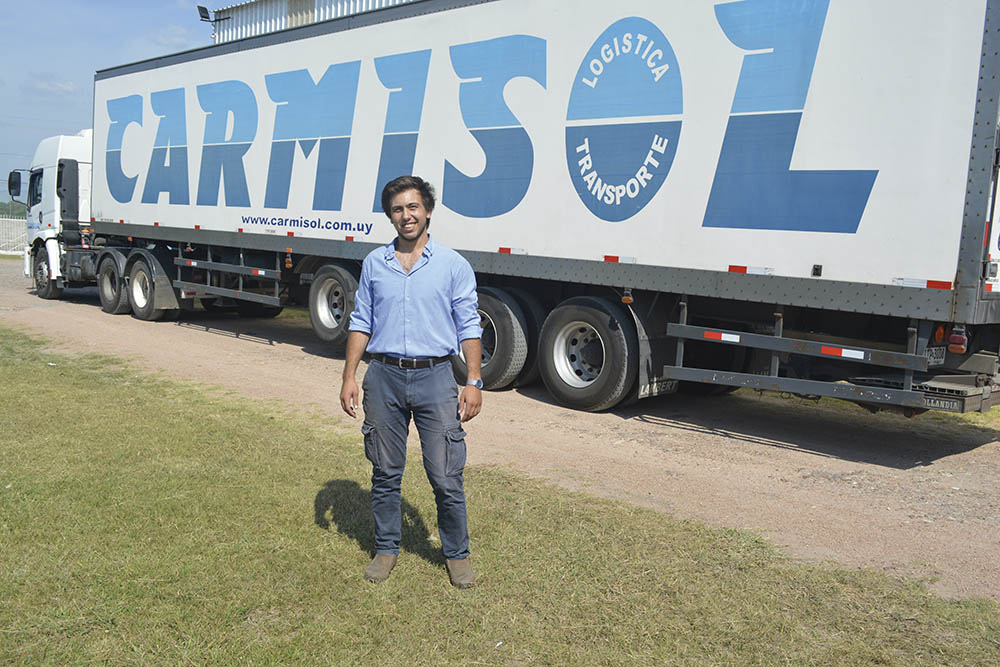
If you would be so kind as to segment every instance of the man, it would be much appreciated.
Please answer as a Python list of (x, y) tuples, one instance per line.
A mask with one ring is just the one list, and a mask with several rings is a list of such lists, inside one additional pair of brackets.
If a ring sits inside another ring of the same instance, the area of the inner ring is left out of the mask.
[[(468, 262), (454, 251), (432, 241), (428, 230), (435, 203), (433, 187), (418, 177), (404, 176), (387, 183), (381, 197), (383, 209), (398, 233), (394, 241), (371, 252), (364, 261), (350, 324), (340, 401), (345, 412), (355, 418), (358, 394), (355, 372), (365, 349), (372, 359), (363, 381), (365, 455), (373, 465), (371, 503), (375, 527), (375, 557), (364, 573), (367, 580), (378, 583), (387, 579), (397, 560), (401, 535), (401, 484), (406, 458), (406, 444), (411, 413), (420, 436), (424, 467), (435, 494), (439, 532), (451, 584), (462, 589), (473, 586), (476, 577), (468, 561), (469, 545), (463, 475), (466, 458), (465, 432), (460, 424), (478, 415), (482, 404), (480, 320), (478, 315), (475, 276)], [(449, 360), (461, 346), (469, 376), (459, 395)]]

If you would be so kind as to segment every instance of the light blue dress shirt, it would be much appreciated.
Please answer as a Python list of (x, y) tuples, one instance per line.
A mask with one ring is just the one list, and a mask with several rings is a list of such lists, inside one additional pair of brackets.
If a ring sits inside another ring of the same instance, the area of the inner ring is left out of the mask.
[(432, 358), (457, 354), (461, 340), (480, 338), (482, 332), (478, 313), (475, 275), (467, 260), (453, 250), (436, 243), (430, 237), (420, 257), (407, 275), (396, 258), (394, 241), (372, 251), (364, 260), (354, 308), (350, 318), (349, 330), (370, 334), (367, 352), (407, 358)]

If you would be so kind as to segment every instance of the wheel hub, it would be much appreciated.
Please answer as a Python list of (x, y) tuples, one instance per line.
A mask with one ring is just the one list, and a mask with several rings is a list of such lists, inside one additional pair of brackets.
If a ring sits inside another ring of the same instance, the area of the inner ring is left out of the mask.
[(117, 278), (114, 272), (109, 268), (105, 268), (101, 274), (100, 288), (105, 300), (110, 302), (115, 296), (118, 293), (119, 289)]
[(140, 309), (145, 307), (149, 299), (149, 280), (147, 274), (143, 271), (139, 271), (134, 275), (132, 288), (131, 292), (134, 305)]
[(553, 358), (558, 375), (566, 384), (578, 388), (586, 387), (599, 377), (603, 366), (605, 353), (603, 341), (595, 328), (581, 320), (566, 324), (555, 337)]
[(322, 287), (319, 302), (325, 304), (326, 308), (320, 308), (317, 314), (324, 326), (333, 329), (338, 328), (345, 314), (346, 304), (346, 298), (345, 291), (338, 281), (334, 280), (328, 280)]

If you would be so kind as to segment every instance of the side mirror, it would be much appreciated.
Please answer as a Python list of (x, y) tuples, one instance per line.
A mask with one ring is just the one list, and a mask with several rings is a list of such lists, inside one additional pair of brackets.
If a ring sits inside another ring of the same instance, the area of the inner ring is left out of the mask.
[(8, 192), (12, 200), (27, 206), (28, 188), (27, 170), (14, 170), (9, 173), (8, 180)]
[(21, 193), (21, 175), (20, 171), (10, 171), (8, 178), (8, 193), (13, 198), (20, 197)]

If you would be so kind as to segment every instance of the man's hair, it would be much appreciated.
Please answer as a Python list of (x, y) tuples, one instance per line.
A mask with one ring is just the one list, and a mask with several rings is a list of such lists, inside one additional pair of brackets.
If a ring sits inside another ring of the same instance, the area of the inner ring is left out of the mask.
[(381, 204), (385, 214), (390, 218), (390, 208), (392, 199), (397, 195), (408, 190), (417, 190), (421, 197), (425, 208), (429, 214), (433, 211), (436, 201), (434, 187), (420, 177), (408, 175), (399, 177), (386, 184), (381, 194)]

